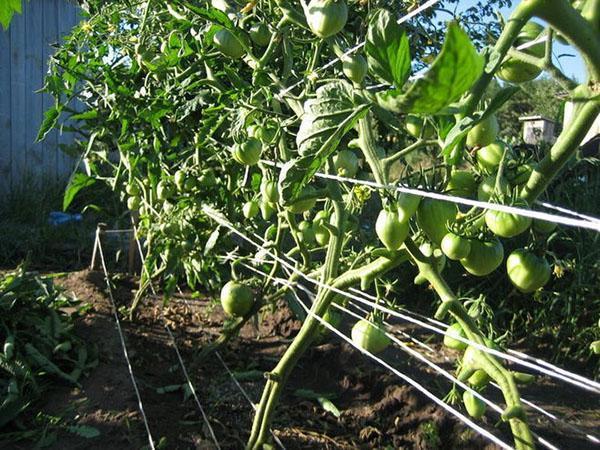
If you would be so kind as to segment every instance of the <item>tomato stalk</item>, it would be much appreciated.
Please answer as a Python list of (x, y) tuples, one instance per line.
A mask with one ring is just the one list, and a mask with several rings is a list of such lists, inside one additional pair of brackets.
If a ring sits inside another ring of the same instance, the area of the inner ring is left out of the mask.
[[(288, 348), (277, 365), (270, 373), (266, 374), (268, 380), (256, 412), (250, 438), (246, 448), (253, 450), (259, 450), (266, 441), (274, 409), (285, 383), (298, 360), (308, 348), (314, 337), (320, 323), (314, 316), (323, 317), (337, 293), (330, 289), (321, 289), (318, 294), (310, 310), (312, 314), (308, 315), (295, 339)], [(403, 251), (395, 253), (391, 258), (382, 257), (358, 269), (348, 271), (336, 278), (330, 285), (337, 289), (346, 289), (354, 285), (361, 283), (363, 279), (368, 278), (372, 279), (382, 275), (406, 261), (408, 255)], [(336, 221), (336, 225), (344, 226)]]
[[(530, 3), (535, 4), (533, 14), (548, 22), (554, 29), (569, 40), (581, 53), (586, 65), (591, 81), (596, 81), (600, 80), (600, 31), (594, 28), (593, 24), (589, 22), (566, 0), (532, 0), (529, 2), (525, 1), (522, 3)], [(597, 10), (600, 6), (598, 1), (594, 0), (589, 1), (593, 1), (596, 7), (596, 16), (599, 14)]]
[[(507, 55), (524, 62), (535, 66), (548, 72), (555, 79), (563, 85), (566, 89), (570, 90), (574, 89), (577, 85), (575, 82), (562, 73), (551, 61), (547, 61), (546, 58), (540, 58), (512, 48), (508, 51)], [(550, 42), (550, 39), (546, 43)]]
[[(484, 370), (489, 376), (497, 382), (501, 389), (507, 406), (502, 416), (504, 420), (508, 420), (515, 439), (515, 449), (531, 449), (535, 447), (532, 435), (527, 424), (525, 413), (521, 403), (518, 389), (512, 373), (501, 364), (496, 357), (480, 350), (476, 350), (478, 369)], [(419, 269), (421, 275), (427, 279), (442, 301), (441, 305), (436, 314), (436, 319), (443, 319), (449, 312), (454, 318), (464, 331), (468, 339), (482, 346), (487, 346), (484, 338), (473, 319), (440, 274), (435, 263), (431, 263), (421, 252), (410, 238), (406, 238), (405, 246), (413, 260)]]
[(358, 132), (359, 136), (358, 141), (359, 146), (374, 176), (376, 182), (382, 185), (387, 185), (388, 181), (388, 175), (383, 162), (379, 158), (375, 150), (376, 144), (376, 137), (374, 131), (374, 125), (369, 113), (367, 115), (358, 121)]
[(381, 163), (383, 167), (384, 173), (389, 173), (390, 168), (394, 162), (401, 158), (422, 147), (433, 145), (438, 145), (438, 141), (434, 139), (420, 139), (401, 150), (381, 160)]
[(298, 228), (298, 225), (293, 213), (286, 211), (284, 212), (285, 220), (289, 223), (290, 232), (301, 255), (304, 267), (310, 267), (310, 255), (307, 248), (299, 237), (300, 231)]

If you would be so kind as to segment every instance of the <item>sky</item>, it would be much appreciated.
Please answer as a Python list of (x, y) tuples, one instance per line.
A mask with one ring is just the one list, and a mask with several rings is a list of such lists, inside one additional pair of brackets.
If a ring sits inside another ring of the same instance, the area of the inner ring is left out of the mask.
[[(585, 67), (581, 58), (573, 47), (563, 45), (555, 41), (554, 43), (555, 65), (561, 69), (565, 75), (574, 77), (577, 80), (581, 82), (585, 79)], [(460, 0), (458, 11), (466, 9), (478, 3), (477, 0)], [(519, 0), (512, 0), (513, 7), (507, 8), (501, 8), (500, 11), (506, 19), (519, 2)], [(563, 57), (557, 58), (558, 55), (562, 55), (564, 54), (575, 55), (575, 57)], [(538, 19), (534, 19), (541, 23), (545, 23)]]

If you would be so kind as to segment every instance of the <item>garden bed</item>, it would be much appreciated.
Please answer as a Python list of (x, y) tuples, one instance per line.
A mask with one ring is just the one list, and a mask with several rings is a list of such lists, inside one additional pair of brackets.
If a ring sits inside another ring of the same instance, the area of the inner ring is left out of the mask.
[[(312, 348), (297, 367), (283, 396), (272, 429), (287, 449), (314, 448), (412, 448), (416, 449), (453, 448), (496, 448), (406, 385), (397, 377), (371, 363), (357, 351), (339, 340), (333, 340)], [(118, 337), (102, 273), (84, 271), (72, 273), (56, 282), (94, 306), (92, 312), (78, 324), (80, 334), (100, 347), (100, 363), (80, 389), (58, 387), (46, 399), (42, 409), (45, 413), (70, 416), (79, 424), (91, 426), (99, 430), (100, 436), (90, 440), (67, 433), (59, 438), (54, 448), (122, 449), (141, 448), (147, 445), (147, 438)], [(156, 443), (170, 449), (214, 448), (197, 406), (191, 396), (184, 400), (185, 381), (170, 338), (165, 328), (160, 300), (148, 298), (141, 302), (135, 323), (124, 322), (124, 333), (150, 428)], [(264, 386), (263, 373), (273, 367), (300, 325), (285, 308), (278, 308), (276, 316), (266, 313), (258, 322), (246, 324), (238, 338), (219, 354), (240, 380), (240, 384), (253, 401), (257, 401)], [(253, 413), (250, 405), (216, 356), (212, 354), (196, 368), (190, 369), (190, 376), (222, 449), (243, 448), (249, 432)], [(211, 307), (209, 302), (179, 296), (172, 300), (165, 312), (165, 317), (174, 333), (186, 365), (191, 366), (195, 351), (219, 335), (223, 318), (220, 306)], [(600, 427), (600, 420), (593, 399), (567, 388), (544, 381), (523, 389), (523, 395), (548, 410), (590, 430)], [(386, 360), (439, 395), (447, 392), (449, 385), (395, 348), (383, 354)], [(536, 420), (533, 429), (556, 445), (565, 448), (593, 448), (592, 444), (545, 420)], [(121, 306), (130, 304), (136, 288), (135, 280), (123, 279), (116, 284), (116, 301)], [(309, 397), (314, 393), (329, 398), (341, 414), (338, 419)], [(439, 353), (433, 360), (447, 369), (452, 369), (436, 339), (429, 344)], [(492, 428), (495, 417), (490, 413), (483, 423)], [(417, 330), (404, 329), (422, 339)]]

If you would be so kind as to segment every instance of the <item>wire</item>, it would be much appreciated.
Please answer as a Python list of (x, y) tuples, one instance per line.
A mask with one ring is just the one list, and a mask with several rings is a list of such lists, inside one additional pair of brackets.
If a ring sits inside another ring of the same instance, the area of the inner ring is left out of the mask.
[(446, 403), (410, 377), (396, 369), (382, 359), (376, 356), (372, 353), (356, 345), (353, 341), (330, 324), (314, 313), (308, 308), (293, 289), (292, 291), (294, 295), (307, 314), (319, 321), (321, 324), (365, 355), (374, 360), (384, 367), (389, 370), (419, 391), (443, 409), (456, 417), (465, 424), (504, 449), (512, 449), (512, 447), (501, 440), (491, 433), (475, 423), (457, 410)]
[(166, 329), (174, 345), (174, 348), (178, 358), (180, 366), (185, 377), (189, 388), (191, 392), (200, 411), (204, 421), (207, 426), (212, 439), (218, 449), (220, 450), (220, 446), (213, 429), (207, 416), (201, 404), (197, 395), (196, 390), (190, 378), (187, 370), (182, 358), (174, 336), (171, 331), (169, 327), (165, 324), (165, 329)]
[(113, 315), (115, 319), (117, 329), (123, 352), (128, 368), (128, 369), (138, 402), (138, 406), (142, 417), (147, 434), (151, 450), (155, 450), (154, 442), (143, 405), (140, 392), (134, 374), (125, 342), (123, 333), (112, 291), (109, 278), (100, 236), (102, 230), (98, 227), (96, 231), (96, 237), (95, 246), (97, 246), (106, 282), (108, 295), (111, 302)]
[[(386, 189), (408, 194), (459, 204), (471, 206), (523, 216), (544, 221), (554, 222), (560, 224), (577, 227), (590, 229), (600, 232), (600, 219), (594, 219), (593, 221), (576, 219), (523, 208), (469, 199), (446, 194), (439, 193), (405, 186), (385, 185), (372, 181), (362, 180), (318, 172), (314, 175), (320, 178), (360, 185), (368, 186), (377, 189)], [(260, 160), (264, 164), (281, 169), (284, 164), (264, 160)]]
[[(600, 393), (600, 383), (595, 382), (582, 376), (561, 370), (562, 374), (557, 371), (547, 369), (538, 365), (508, 354), (488, 347), (457, 335), (456, 339), (468, 344), (480, 350), (522, 365), (533, 369), (541, 373), (557, 378), (586, 390), (588, 390), (596, 393)], [(439, 334), (445, 335), (445, 330), (436, 327), (370, 301), (363, 298), (314, 279), (304, 273), (288, 262), (280, 258), (275, 254), (269, 250), (263, 248), (266, 253), (284, 266), (288, 267), (300, 276), (311, 283), (316, 285), (320, 288), (329, 290), (349, 298), (355, 300), (386, 313), (420, 325)], [(262, 248), (262, 247), (236, 228), (225, 218), (210, 207), (205, 205), (203, 208), (204, 213), (221, 225), (229, 229), (244, 240), (250, 243), (257, 248)], [(585, 380), (585, 382), (577, 381), (579, 379)], [(362, 294), (368, 297), (368, 294)]]
[[(215, 351), (215, 355), (219, 360), (242, 394), (247, 400), (255, 412), (257, 408), (255, 404), (250, 398), (246, 391), (239, 382), (233, 373), (222, 358), (218, 351)], [(281, 441), (273, 431), (272, 428), (270, 431), (276, 443), (284, 450), (285, 450), (285, 447)]]
[[(481, 395), (481, 394), (462, 382), (421, 354), (412, 349), (392, 335), (392, 331), (398, 331), (409, 340), (433, 354), (438, 354), (435, 350), (419, 340), (400, 330), (393, 330), (393, 325), (385, 321), (383, 323), (389, 328), (386, 330), (381, 328), (375, 324), (373, 325), (382, 330), (393, 341), (399, 345), (401, 349), (425, 363), (454, 383), (458, 385), (480, 399), (494, 410), (499, 413), (503, 412), (502, 408)], [(559, 418), (524, 398), (520, 398), (521, 401), (536, 411), (562, 424), (573, 431), (583, 435), (592, 442), (600, 444), (600, 440), (592, 434)], [(276, 283), (292, 287), (296, 287), (308, 294), (311, 298), (315, 298), (311, 291), (301, 284), (288, 281), (277, 277), (272, 278)], [(332, 303), (332, 306), (360, 320), (361, 316), (336, 303)], [(267, 277), (268, 274), (245, 263), (241, 263), (244, 267), (260, 275)], [(533, 433), (540, 443), (551, 449), (556, 449), (556, 447), (535, 433)], [(350, 301), (351, 306), (366, 314), (369, 312)], [(497, 384), (491, 383), (496, 389), (502, 390)], [(227, 260), (232, 260), (233, 256), (228, 256), (223, 258)], [(289, 275), (289, 269), (284, 268)], [(446, 355), (445, 360), (450, 360)]]
[[(169, 335), (172, 342), (181, 368), (187, 383), (205, 423), (208, 429), (212, 439), (218, 449), (220, 450), (220, 446), (209, 420), (201, 404), (184, 362), (181, 356), (181, 354), (175, 338), (166, 322), (164, 315), (161, 314), (165, 329)], [(140, 241), (137, 237), (137, 229), (132, 219), (132, 230), (138, 252), (142, 265), (142, 270), (146, 271), (148, 277), (150, 282), (150, 288), (155, 296), (156, 292), (152, 283), (151, 284), (150, 276), (145, 265), (145, 256), (143, 253)]]

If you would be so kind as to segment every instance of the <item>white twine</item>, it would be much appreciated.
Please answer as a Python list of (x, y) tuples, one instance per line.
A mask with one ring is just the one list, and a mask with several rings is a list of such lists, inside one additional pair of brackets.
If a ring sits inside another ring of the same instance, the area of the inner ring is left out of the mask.
[[(268, 249), (265, 249), (237, 229), (226, 219), (211, 207), (206, 206), (202, 209), (206, 215), (210, 217), (222, 226), (226, 227), (243, 239), (259, 249), (263, 249), (266, 253), (284, 266), (287, 267), (309, 282), (318, 286), (362, 303), (386, 313), (413, 323), (420, 325), (444, 336), (446, 331), (423, 322), (350, 293), (314, 279), (302, 272), (293, 265), (282, 259)], [(557, 378), (591, 392), (600, 393), (600, 384), (591, 380), (576, 374), (561, 370), (561, 372), (570, 374), (568, 376), (553, 370), (549, 370), (537, 364), (531, 363), (522, 359), (477, 343), (461, 336), (456, 336), (455, 338), (484, 352), (489, 353), (530, 368), (547, 375)], [(584, 382), (577, 381), (583, 378)], [(368, 297), (368, 294), (364, 293), (362, 294)]]
[[(195, 388), (192, 382), (181, 354), (175, 338), (166, 322), (164, 315), (161, 315), (166, 330), (169, 335), (173, 345), (181, 368), (191, 393), (207, 427), (213, 441), (218, 449), (220, 450), (220, 445), (206, 413), (199, 399)], [(137, 229), (132, 218), (132, 225), (133, 237), (135, 240), (142, 266), (142, 270), (144, 270), (149, 278), (150, 288), (155, 296), (156, 292), (150, 278), (150, 276), (145, 265), (145, 256), (143, 253), (140, 241), (137, 237)], [(126, 232), (129, 230), (120, 230)]]
[(138, 405), (147, 434), (148, 439), (151, 450), (155, 450), (154, 442), (143, 405), (137, 382), (135, 378), (124, 337), (112, 291), (109, 278), (100, 236), (101, 232), (101, 228), (97, 228), (96, 233), (96, 242), (95, 246), (97, 246), (106, 282), (108, 295), (112, 305), (112, 310), (123, 352), (128, 368), (129, 373), (137, 399)]
[[(493, 203), (470, 199), (404, 186), (390, 185), (392, 184), (384, 185), (373, 181), (363, 180), (318, 172), (314, 176), (321, 178), (358, 185), (362, 185), (377, 189), (395, 190), (398, 192), (459, 204), (478, 207), (484, 209), (498, 211), (545, 221), (576, 227), (589, 229), (600, 232), (600, 218), (593, 221), (576, 219), (538, 211), (507, 205)], [(283, 164), (270, 161), (262, 160), (263, 164), (281, 169)]]
[(387, 369), (409, 384), (443, 409), (457, 418), (457, 419), (465, 424), (502, 448), (508, 450), (513, 448), (488, 431), (481, 427), (457, 410), (446, 403), (410, 377), (396, 369), (382, 359), (376, 356), (372, 353), (358, 346), (348, 337), (317, 315), (312, 312), (304, 303), (297, 294), (295, 290), (292, 291), (297, 300), (306, 312), (308, 314), (317, 320), (324, 326), (338, 336), (355, 348)]
[(212, 439), (216, 447), (220, 450), (220, 446), (213, 429), (201, 403), (200, 402), (196, 392), (196, 390), (190, 378), (186, 367), (182, 358), (174, 336), (171, 331), (169, 327), (166, 324), (165, 327), (169, 335), (174, 346), (175, 351), (181, 368), (184, 375), (186, 379), (187, 384), (195, 400), (197, 406), (200, 411), (204, 421), (208, 429)]

